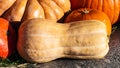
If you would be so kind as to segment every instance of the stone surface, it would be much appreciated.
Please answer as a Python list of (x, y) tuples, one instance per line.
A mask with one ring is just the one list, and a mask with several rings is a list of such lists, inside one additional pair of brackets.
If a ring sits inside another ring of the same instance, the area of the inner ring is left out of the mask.
[(109, 53), (105, 56), (105, 58), (98, 60), (87, 60), (73, 59), (64, 59), (66, 58), (62, 59), (58, 59), (47, 63), (39, 64), (28, 64), (27, 63), (26, 68), (120, 68), (120, 26), (118, 29), (111, 34), (110, 38), (110, 42), (109, 43), (110, 49)]

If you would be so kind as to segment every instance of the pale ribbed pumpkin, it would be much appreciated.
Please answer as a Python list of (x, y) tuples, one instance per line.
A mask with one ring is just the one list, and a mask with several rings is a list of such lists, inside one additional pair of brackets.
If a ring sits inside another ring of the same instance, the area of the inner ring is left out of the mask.
[[(15, 0), (17, 1), (13, 0), (1, 0), (3, 2), (0, 2), (0, 9), (3, 9), (0, 13), (2, 16), (3, 17), (12, 22), (15, 21), (21, 21), (21, 20), (23, 21), (27, 19), (36, 18), (40, 18), (51, 19), (55, 19), (59, 20), (64, 14), (66, 12), (70, 10), (70, 1), (68, 0)], [(7, 4), (7, 8), (6, 5), (6, 3)], [(5, 2), (7, 1), (7, 3)]]

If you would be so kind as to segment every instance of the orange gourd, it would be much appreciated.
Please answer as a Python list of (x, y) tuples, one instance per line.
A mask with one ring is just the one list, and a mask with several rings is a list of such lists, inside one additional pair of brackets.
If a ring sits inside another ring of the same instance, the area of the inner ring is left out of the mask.
[(119, 2), (120, 0), (70, 0), (71, 2), (71, 9), (73, 10), (81, 8), (87, 8), (96, 9), (100, 11), (102, 11), (107, 14), (110, 19), (111, 23), (114, 24), (117, 22), (119, 15), (120, 12), (118, 11), (120, 10), (119, 7)]
[(10, 23), (6, 20), (2, 18), (0, 18), (0, 58), (5, 59), (11, 55), (12, 54), (13, 54), (16, 49), (16, 34), (12, 26), (10, 25), (12, 24), (8, 24)]

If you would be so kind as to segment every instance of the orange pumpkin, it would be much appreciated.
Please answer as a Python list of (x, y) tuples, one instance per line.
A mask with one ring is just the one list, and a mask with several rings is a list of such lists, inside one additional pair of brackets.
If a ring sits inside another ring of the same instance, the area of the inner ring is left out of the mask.
[(2, 18), (0, 18), (0, 58), (5, 59), (15, 52), (16, 48), (16, 41), (17, 37), (16, 39), (16, 34), (12, 26), (6, 19)]
[(83, 9), (78, 9), (73, 11), (66, 17), (65, 21), (66, 23), (69, 22), (76, 21), (85, 20), (89, 20), (93, 19), (94, 20), (99, 20), (105, 23), (107, 28), (108, 35), (112, 34), (111, 33), (111, 28), (112, 28), (110, 20), (107, 15), (103, 12), (97, 10), (85, 8), (81, 8)]
[(88, 8), (95, 9), (105, 12), (108, 16), (109, 17), (112, 24), (116, 23), (117, 19), (118, 21), (119, 13), (119, 9), (120, 11), (119, 6), (119, 2), (120, 0), (70, 0), (71, 2), (71, 9), (73, 10), (81, 8)]

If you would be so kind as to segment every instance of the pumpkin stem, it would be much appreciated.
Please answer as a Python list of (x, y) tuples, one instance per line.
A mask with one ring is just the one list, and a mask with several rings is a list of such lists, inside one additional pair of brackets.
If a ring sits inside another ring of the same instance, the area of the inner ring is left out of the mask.
[(86, 14), (90, 12), (89, 10), (85, 9), (81, 11), (78, 11), (82, 14)]
[(90, 12), (86, 9), (82, 11), (85, 13), (89, 13)]

